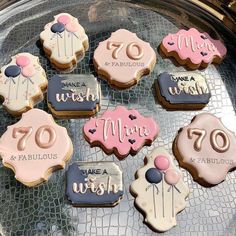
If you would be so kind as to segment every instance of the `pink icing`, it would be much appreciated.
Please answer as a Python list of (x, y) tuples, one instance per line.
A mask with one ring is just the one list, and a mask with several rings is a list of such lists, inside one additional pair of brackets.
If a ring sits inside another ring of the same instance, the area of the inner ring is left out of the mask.
[(73, 21), (69, 23), (65, 26), (66, 30), (73, 33), (78, 31), (79, 29), (79, 24), (77, 22), (73, 22)]
[(60, 15), (57, 19), (58, 22), (64, 24), (64, 25), (68, 24), (71, 20), (71, 18), (67, 15)]
[(33, 65), (28, 65), (30, 66), (23, 67), (22, 71), (22, 75), (25, 77), (31, 77), (35, 75), (36, 71)]
[(140, 72), (144, 70), (150, 71), (151, 66), (156, 63), (156, 55), (150, 44), (138, 38), (136, 34), (129, 31), (125, 29), (120, 29), (115, 32), (111, 34), (111, 37), (104, 41), (100, 42), (94, 53), (94, 60), (97, 66), (98, 71), (105, 71), (109, 76), (110, 83), (113, 84), (116, 82), (123, 84), (128, 83), (135, 79)]
[(171, 170), (167, 170), (165, 173), (165, 177), (164, 177), (166, 182), (171, 185), (176, 185), (179, 181), (181, 177), (180, 173), (177, 171), (173, 169), (169, 169)]
[[(28, 184), (37, 181), (47, 179), (47, 171), (51, 168), (58, 166), (64, 167), (65, 163), (65, 158), (71, 147), (71, 142), (66, 129), (56, 124), (53, 119), (52, 116), (41, 110), (37, 109), (32, 109), (23, 114), (21, 120), (14, 124), (15, 125), (8, 126), (7, 130), (2, 136), (0, 140), (0, 151), (3, 161), (3, 165), (8, 166), (10, 165), (14, 170), (16, 178), (20, 181), (27, 185)], [(56, 135), (53, 135), (45, 129), (53, 130)]]
[(200, 33), (196, 28), (191, 28), (187, 31), (182, 29), (175, 34), (169, 34), (163, 39), (162, 44), (168, 53), (173, 52), (177, 52), (177, 53), (181, 60), (185, 60), (189, 58), (193, 64), (199, 65), (203, 62), (207, 64), (211, 63), (215, 57), (224, 58), (226, 54), (227, 50), (223, 43), (219, 40), (215, 40), (210, 37), (207, 33)]
[[(236, 151), (236, 138), (235, 134), (226, 128), (222, 123), (220, 119), (211, 114), (207, 113), (203, 113), (198, 115), (193, 119), (192, 123), (182, 129), (178, 136), (176, 143), (179, 154), (182, 159), (182, 162), (192, 166), (190, 168), (196, 170), (197, 174), (196, 180), (200, 178), (204, 180), (204, 182), (214, 185), (218, 184), (224, 180), (228, 171), (236, 167), (236, 159), (235, 155)], [(214, 135), (217, 132), (218, 134), (215, 140)], [(225, 135), (220, 135), (223, 133)]]
[(159, 127), (152, 118), (147, 118), (140, 115), (139, 112), (133, 109), (128, 111), (125, 107), (119, 106), (114, 110), (110, 111), (106, 111), (100, 118), (92, 118), (85, 124), (83, 129), (86, 137), (90, 144), (97, 143), (101, 143), (103, 147), (107, 150), (112, 151), (117, 150), (118, 156), (121, 157), (126, 157), (131, 151), (136, 152), (148, 141), (150, 142), (154, 140), (157, 135), (159, 131)]
[(24, 67), (30, 64), (30, 60), (27, 56), (21, 55), (22, 56), (17, 56), (16, 59), (16, 64), (21, 67)]
[(154, 163), (155, 167), (159, 169), (160, 170), (167, 170), (169, 167), (170, 163), (167, 157), (163, 156), (159, 155), (161, 156), (157, 156), (154, 161)]

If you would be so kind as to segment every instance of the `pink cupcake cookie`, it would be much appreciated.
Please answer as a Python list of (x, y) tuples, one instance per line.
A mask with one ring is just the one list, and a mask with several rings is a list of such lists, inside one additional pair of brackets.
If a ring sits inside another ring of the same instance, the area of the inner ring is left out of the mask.
[(215, 40), (210, 37), (206, 32), (202, 33), (198, 31), (198, 30), (194, 28), (190, 28), (189, 30), (184, 30), (182, 29), (175, 34), (168, 34), (163, 40), (160, 47), (165, 56), (169, 57), (173, 57), (177, 60), (180, 65), (186, 65), (192, 69), (196, 69), (200, 67), (207, 67), (209, 64), (214, 63), (219, 64), (224, 58), (226, 56), (227, 50), (223, 43), (219, 40)]
[(107, 111), (99, 118), (91, 118), (84, 126), (83, 130), (85, 138), (92, 146), (99, 146), (103, 149), (105, 153), (109, 154), (113, 153), (120, 159), (124, 158), (130, 154), (134, 155), (145, 145), (151, 145), (152, 141), (156, 138), (159, 132), (159, 127), (152, 118), (147, 118), (140, 115), (139, 112), (133, 109), (129, 110), (122, 106), (118, 106), (115, 110)]
[(236, 138), (235, 134), (226, 128), (222, 123), (220, 119), (209, 113), (203, 113), (194, 117), (194, 118), (190, 124), (180, 130), (175, 140), (173, 149), (175, 154), (179, 161), (180, 165), (190, 171), (195, 181), (204, 186), (210, 186), (218, 184), (223, 181), (224, 181), (228, 172), (236, 167), (235, 155), (236, 149)]
[(156, 61), (156, 54), (150, 45), (150, 44), (138, 38), (136, 34), (129, 31), (125, 29), (120, 29), (110, 35), (112, 36), (104, 41), (99, 43), (99, 45), (94, 53), (93, 61), (98, 74), (103, 78), (107, 80), (109, 84), (115, 87), (122, 89), (128, 88), (134, 85), (140, 80), (142, 76), (150, 73), (153, 69), (155, 65)]
[(28, 53), (19, 53), (11, 58), (11, 62), (1, 68), (0, 79), (0, 95), (4, 100), (3, 105), (6, 110), (11, 114), (15, 116), (20, 115), (33, 107), (37, 103), (43, 100), (43, 94), (47, 88), (48, 83), (44, 69), (41, 66), (39, 62), (39, 58)]
[(78, 19), (74, 17), (67, 13), (61, 13), (53, 17), (55, 20), (45, 25), (44, 29), (45, 30), (41, 32), (40, 37), (41, 42), (42, 42), (45, 53), (51, 62), (57, 69), (62, 70), (72, 70), (76, 65), (78, 60), (82, 59), (89, 46), (88, 37), (85, 32), (83, 27), (79, 24)]
[(31, 187), (36, 186), (47, 180), (53, 171), (64, 168), (66, 163), (71, 157), (73, 150), (72, 142), (67, 132), (66, 128), (57, 125), (50, 114), (38, 109), (32, 109), (23, 114), (21, 120), (14, 124), (15, 125), (8, 126), (7, 130), (0, 139), (0, 151), (3, 165), (13, 170), (15, 174), (16, 179), (25, 185)]

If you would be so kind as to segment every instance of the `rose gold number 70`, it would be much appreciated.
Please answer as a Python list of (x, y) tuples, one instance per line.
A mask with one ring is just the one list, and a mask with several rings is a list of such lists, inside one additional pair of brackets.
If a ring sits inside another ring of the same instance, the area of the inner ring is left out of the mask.
[[(142, 58), (144, 53), (143, 54), (143, 50), (139, 44), (134, 42), (132, 42), (128, 44), (126, 48), (126, 53), (129, 58), (134, 60), (138, 60)], [(108, 41), (107, 44), (107, 48), (108, 50), (112, 50), (112, 47), (115, 48), (112, 53), (112, 57), (115, 59), (118, 59), (118, 55), (120, 51), (121, 51), (124, 46), (124, 43), (120, 42), (116, 42)], [(134, 55), (133, 48), (136, 47), (138, 51), (138, 53)]]
[[(223, 130), (216, 129), (212, 131), (210, 135), (210, 142), (213, 149), (218, 152), (225, 152), (229, 149), (230, 143), (229, 139), (227, 135)], [(196, 135), (197, 137), (194, 143), (194, 149), (197, 151), (201, 151), (202, 145), (202, 143), (206, 136), (206, 130), (202, 129), (194, 128), (189, 128), (187, 131), (189, 140), (190, 139), (193, 139), (193, 136)], [(218, 144), (217, 137), (219, 136), (222, 138), (223, 142), (222, 146)]]
[[(46, 125), (45, 125), (38, 128), (35, 135), (35, 141), (37, 145), (41, 148), (45, 148), (45, 149), (49, 148), (55, 143), (56, 139), (56, 133), (53, 127)], [(17, 138), (19, 134), (23, 134), (19, 139), (18, 143), (17, 144), (17, 148), (20, 152), (21, 151), (25, 150), (26, 146), (26, 144), (30, 136), (32, 135), (33, 129), (32, 127), (20, 127), (18, 128), (14, 128), (13, 131), (12, 136), (13, 138)], [(48, 132), (49, 136), (49, 140), (47, 142), (43, 142), (43, 134), (46, 132)]]

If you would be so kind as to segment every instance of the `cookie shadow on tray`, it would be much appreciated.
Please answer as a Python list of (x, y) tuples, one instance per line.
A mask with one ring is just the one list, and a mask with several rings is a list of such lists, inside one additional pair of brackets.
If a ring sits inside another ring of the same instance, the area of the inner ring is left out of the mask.
[(160, 44), (158, 47), (158, 50), (160, 56), (161, 56), (163, 60), (168, 60), (166, 59), (170, 60), (170, 61), (174, 66), (178, 68), (182, 67), (187, 71), (194, 71), (198, 70), (202, 71), (206, 69), (206, 67), (201, 66), (198, 68), (191, 68), (187, 65), (190, 64), (190, 60), (188, 59), (183, 62), (177, 60), (178, 56), (178, 54), (176, 53), (173, 55), (169, 56), (165, 55), (166, 54), (162, 51), (161, 46)]

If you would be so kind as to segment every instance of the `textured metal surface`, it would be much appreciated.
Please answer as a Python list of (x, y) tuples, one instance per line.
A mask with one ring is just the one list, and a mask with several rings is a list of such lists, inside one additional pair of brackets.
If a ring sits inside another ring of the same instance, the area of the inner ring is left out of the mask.
[[(111, 208), (73, 208), (67, 201), (65, 197), (65, 170), (54, 173), (48, 182), (36, 188), (28, 188), (15, 181), (12, 171), (0, 166), (0, 235), (135, 235), (157, 235), (143, 224), (143, 217), (134, 206), (134, 200), (129, 191), (129, 185), (134, 179), (135, 171), (143, 165), (144, 156), (151, 151), (153, 147), (162, 146), (171, 152), (172, 143), (178, 129), (188, 123), (194, 115), (202, 112), (202, 111), (170, 112), (163, 109), (157, 102), (153, 83), (159, 73), (186, 70), (182, 67), (177, 67), (168, 59), (162, 59), (157, 48), (164, 36), (170, 32), (175, 32), (181, 27), (196, 26), (201, 30), (210, 32), (212, 36), (221, 35), (228, 47), (228, 55), (222, 64), (216, 67), (212, 65), (205, 70), (198, 71), (206, 77), (210, 87), (212, 95), (209, 105), (203, 110), (211, 112), (222, 118), (228, 127), (236, 131), (235, 117), (236, 87), (235, 77), (236, 73), (235, 44), (230, 37), (230, 32), (224, 29), (221, 24), (202, 12), (189, 7), (186, 1), (179, 0), (177, 4), (186, 7), (187, 11), (169, 3), (175, 1), (150, 1), (147, 7), (119, 1), (90, 1), (35, 0), (31, 1), (22, 1), (1, 12), (0, 17), (0, 66), (6, 64), (15, 53), (26, 51), (38, 56), (50, 79), (56, 72), (43, 54), (39, 41), (39, 34), (47, 22), (51, 21), (53, 16), (61, 12), (67, 12), (79, 18), (89, 36), (90, 42), (90, 48), (73, 73), (92, 73), (96, 75), (92, 62), (93, 53), (99, 42), (108, 38), (111, 32), (122, 27), (137, 33), (140, 38), (149, 42), (158, 52), (158, 62), (153, 73), (149, 76), (143, 78), (138, 85), (128, 90), (120, 91), (110, 88), (105, 81), (101, 81), (102, 92), (101, 113), (109, 108), (111, 109), (121, 104), (127, 107), (138, 109), (141, 114), (151, 116), (160, 124), (161, 133), (151, 147), (143, 148), (136, 157), (129, 156), (121, 162), (113, 155), (107, 156), (98, 148), (90, 148), (88, 143), (83, 139), (82, 128), (87, 119), (58, 120), (57, 122), (68, 129), (74, 145), (75, 152), (70, 163), (77, 161), (114, 161), (123, 169), (124, 185), (124, 197), (118, 206)], [(192, 181), (190, 174), (183, 169), (184, 179), (188, 184), (191, 190), (187, 203), (187, 208), (177, 216), (178, 226), (161, 235), (236, 235), (236, 226), (235, 222), (236, 214), (236, 171), (228, 174), (226, 181), (212, 188), (204, 188)], [(15, 123), (16, 119), (12, 117), (1, 108), (0, 113), (0, 135), (6, 130), (7, 125)], [(47, 104), (45, 100), (37, 106), (47, 111)]]

